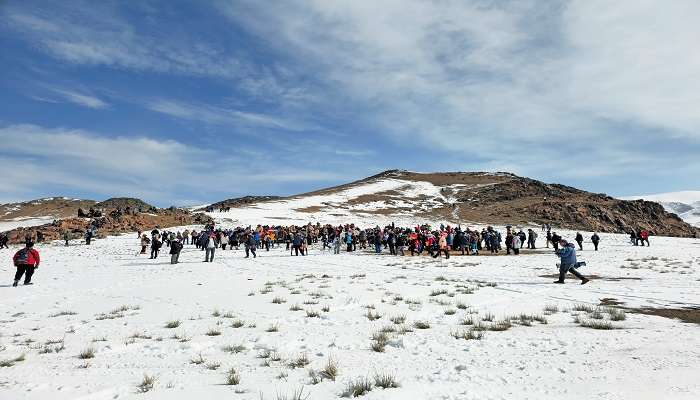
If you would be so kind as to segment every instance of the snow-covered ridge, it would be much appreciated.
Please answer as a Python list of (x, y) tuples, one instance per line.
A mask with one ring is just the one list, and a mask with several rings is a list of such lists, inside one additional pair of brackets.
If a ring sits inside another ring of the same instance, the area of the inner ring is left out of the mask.
[(433, 207), (441, 207), (453, 201), (443, 190), (452, 188), (453, 185), (442, 186), (423, 181), (407, 180), (389, 176), (375, 179), (329, 193), (296, 196), (279, 200), (269, 201), (233, 208), (227, 212), (213, 212), (209, 214), (216, 219), (232, 221), (236, 224), (257, 224), (261, 223), (280, 224), (304, 224), (308, 222), (333, 222), (344, 223), (350, 221), (367, 224), (377, 224), (379, 219), (392, 221), (409, 220), (413, 221), (414, 211), (428, 211)]
[(700, 191), (680, 191), (674, 192), (622, 197), (623, 200), (636, 200), (641, 199), (656, 202), (660, 204), (669, 212), (675, 213), (682, 219), (688, 223), (695, 226), (700, 226)]

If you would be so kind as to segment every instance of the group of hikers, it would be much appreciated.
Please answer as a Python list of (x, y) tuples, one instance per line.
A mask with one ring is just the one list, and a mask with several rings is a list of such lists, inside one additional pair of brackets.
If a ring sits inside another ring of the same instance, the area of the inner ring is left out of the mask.
[[(137, 232), (141, 247), (139, 254), (146, 254), (150, 247), (150, 259), (157, 259), (164, 244), (169, 250), (171, 264), (177, 264), (184, 245), (192, 245), (204, 252), (204, 262), (213, 262), (216, 250), (238, 250), (243, 246), (246, 258), (256, 258), (258, 249), (268, 251), (272, 248), (284, 246), (293, 256), (308, 255), (309, 248), (316, 244), (323, 252), (327, 249), (335, 254), (364, 250), (380, 254), (386, 251), (393, 256), (420, 256), (426, 254), (434, 258), (443, 257), (448, 260), (452, 253), (475, 256), (482, 253), (499, 254), (505, 249), (505, 255), (519, 255), (522, 248), (535, 249), (539, 235), (532, 229), (523, 230), (507, 226), (503, 234), (490, 226), (480, 230), (442, 224), (436, 228), (426, 224), (410, 227), (399, 227), (393, 224), (383, 227), (361, 228), (353, 224), (337, 225), (308, 224), (303, 226), (280, 226), (258, 225), (254, 227), (217, 228), (212, 222), (199, 231), (186, 229), (175, 231), (155, 229), (149, 233)], [(589, 281), (575, 270), (582, 264), (577, 262), (575, 245), (565, 240), (548, 225), (543, 225), (546, 247), (552, 246), (557, 256), (561, 258), (559, 279), (554, 283), (563, 283), (568, 271), (581, 279), (583, 285)], [(24, 275), (26, 284), (31, 284), (31, 277), (39, 262), (39, 253), (33, 248), (34, 243), (28, 236), (25, 248), (15, 253), (14, 262), (17, 267), (14, 286)], [(649, 233), (641, 230), (634, 234), (635, 244), (648, 242)], [(579, 250), (583, 250), (584, 236), (578, 231), (574, 238)], [(599, 234), (595, 233), (589, 238), (597, 252), (600, 241)], [(88, 245), (95, 234), (95, 229), (88, 229), (85, 233), (85, 241)], [(6, 246), (6, 236), (0, 235), (0, 248)]]
[[(426, 224), (413, 227), (398, 227), (393, 224), (383, 227), (363, 228), (350, 224), (336, 226), (318, 223), (301, 226), (277, 226), (261, 225), (220, 229), (211, 224), (200, 231), (186, 229), (182, 231), (161, 231), (155, 229), (149, 234), (138, 232), (141, 248), (140, 254), (145, 254), (150, 246), (150, 259), (156, 259), (163, 245), (170, 249), (171, 263), (175, 264), (184, 245), (192, 245), (205, 252), (204, 262), (212, 262), (217, 249), (239, 250), (243, 245), (246, 258), (257, 258), (257, 250), (268, 250), (283, 245), (292, 256), (307, 255), (310, 247), (319, 243), (322, 251), (332, 250), (334, 254), (364, 250), (372, 251), (377, 254), (387, 251), (390, 255), (405, 256), (408, 252), (412, 256), (427, 254), (435, 258), (442, 257), (449, 259), (452, 252), (458, 252), (462, 255), (479, 255), (481, 251), (497, 255), (505, 249), (505, 254), (519, 255), (522, 248), (535, 249), (538, 235), (533, 229), (519, 230), (507, 226), (504, 234), (489, 226), (480, 230), (444, 225), (434, 228)], [(548, 230), (546, 236), (546, 248), (551, 244), (556, 252), (562, 237), (556, 233)], [(597, 251), (600, 238), (596, 233), (590, 238)], [(575, 241), (583, 248), (583, 236), (578, 232)]]
[(630, 232), (630, 239), (631, 243), (635, 246), (644, 246), (645, 242), (648, 248), (650, 246), (649, 241), (649, 232), (646, 230), (637, 230), (636, 232), (634, 231)]

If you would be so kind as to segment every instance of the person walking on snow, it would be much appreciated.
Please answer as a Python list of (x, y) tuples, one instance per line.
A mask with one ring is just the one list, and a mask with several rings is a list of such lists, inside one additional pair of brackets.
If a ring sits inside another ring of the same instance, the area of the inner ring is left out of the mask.
[(40, 263), (40, 256), (38, 251), (33, 248), (34, 243), (28, 240), (24, 248), (16, 252), (13, 258), (13, 262), (17, 270), (14, 279), (13, 287), (17, 287), (19, 281), (24, 274), (24, 285), (32, 285), (31, 279), (35, 271), (38, 267)]
[(582, 245), (584, 239), (581, 233), (579, 232), (577, 232), (575, 237), (575, 241), (576, 241), (579, 247), (579, 250), (583, 250)]
[(591, 237), (591, 240), (594, 246), (595, 251), (598, 251), (598, 246), (600, 239), (600, 237), (596, 234), (598, 233), (594, 233)]
[(180, 253), (183, 247), (183, 244), (178, 240), (171, 242), (170, 250), (171, 260), (171, 264), (176, 264), (178, 263)]
[(212, 232), (212, 234), (210, 234), (207, 241), (206, 240), (205, 249), (205, 258), (204, 262), (213, 262), (216, 245), (215, 236)]
[(588, 283), (589, 279), (586, 278), (577, 271), (576, 268), (578, 264), (576, 254), (576, 250), (574, 245), (562, 239), (557, 243), (562, 247), (556, 251), (556, 255), (560, 258), (559, 279), (553, 283), (561, 284), (565, 283), (565, 277), (567, 272), (571, 272), (575, 276), (580, 279), (582, 285)]
[(253, 258), (256, 258), (256, 242), (254, 237), (253, 234), (248, 234), (246, 238), (244, 243), (246, 256), (244, 257), (248, 259), (251, 252), (253, 254)]

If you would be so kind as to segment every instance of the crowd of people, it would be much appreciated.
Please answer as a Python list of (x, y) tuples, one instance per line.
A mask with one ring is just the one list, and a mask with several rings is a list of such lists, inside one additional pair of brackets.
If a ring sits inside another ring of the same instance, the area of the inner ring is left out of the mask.
[[(361, 228), (353, 224), (335, 225), (317, 223), (303, 226), (277, 226), (261, 225), (220, 229), (211, 224), (201, 230), (163, 231), (155, 229), (149, 234), (138, 232), (141, 248), (140, 254), (145, 254), (150, 246), (150, 259), (156, 259), (163, 245), (170, 249), (171, 263), (175, 264), (184, 245), (192, 245), (204, 252), (204, 262), (213, 261), (216, 250), (238, 250), (243, 247), (246, 258), (256, 258), (259, 250), (268, 250), (282, 245), (294, 256), (307, 256), (310, 247), (316, 243), (322, 252), (327, 250), (337, 254), (341, 252), (371, 251), (377, 254), (387, 252), (391, 255), (404, 256), (409, 254), (413, 256), (426, 254), (434, 258), (443, 257), (448, 260), (452, 254), (458, 253), (462, 255), (499, 254), (504, 251), (506, 255), (519, 255), (522, 248), (536, 249), (538, 233), (531, 229), (517, 229), (507, 226), (504, 234), (489, 226), (481, 230), (443, 225), (436, 227), (421, 225), (413, 227), (399, 227), (393, 224), (383, 227)], [(563, 237), (547, 229), (546, 238), (546, 248), (551, 244), (555, 251), (559, 249), (559, 244)], [(581, 250), (583, 245), (583, 236), (578, 232), (575, 239)], [(595, 233), (591, 238), (596, 250), (600, 239)]]
[[(539, 234), (532, 229), (515, 228), (507, 226), (504, 233), (489, 226), (479, 230), (441, 224), (435, 227), (425, 224), (412, 227), (400, 227), (393, 224), (380, 227), (362, 228), (353, 224), (335, 225), (309, 224), (302, 226), (275, 226), (263, 225), (229, 228), (218, 228), (212, 223), (202, 229), (166, 230), (154, 229), (150, 233), (138, 232), (140, 243), (140, 254), (150, 254), (150, 259), (157, 259), (163, 246), (169, 249), (170, 264), (177, 264), (183, 247), (190, 244), (204, 253), (204, 262), (213, 262), (216, 251), (237, 250), (244, 249), (246, 258), (256, 258), (258, 251), (267, 251), (284, 246), (291, 256), (306, 256), (312, 246), (334, 253), (364, 251), (378, 254), (385, 253), (396, 256), (426, 256), (449, 259), (454, 254), (476, 256), (484, 253), (492, 255), (502, 254), (518, 256), (523, 248), (536, 249)], [(561, 257), (560, 278), (554, 283), (563, 283), (566, 272), (571, 272), (585, 283), (589, 281), (577, 272), (576, 246), (566, 241), (546, 224), (541, 227), (545, 233), (545, 247), (549, 248), (551, 244), (557, 256)], [(32, 239), (28, 237), (25, 248), (16, 253), (14, 259), (17, 270), (14, 285), (25, 275), (25, 284), (31, 284), (31, 277), (40, 260)], [(633, 245), (649, 245), (649, 231), (641, 230), (630, 235)], [(97, 227), (91, 226), (84, 233), (85, 243), (89, 245), (96, 234)], [(574, 238), (579, 250), (583, 250), (584, 236), (578, 231)], [(589, 238), (597, 252), (601, 238), (596, 232)], [(7, 247), (7, 236), (0, 234), (0, 248)], [(66, 235), (66, 246), (70, 239)]]

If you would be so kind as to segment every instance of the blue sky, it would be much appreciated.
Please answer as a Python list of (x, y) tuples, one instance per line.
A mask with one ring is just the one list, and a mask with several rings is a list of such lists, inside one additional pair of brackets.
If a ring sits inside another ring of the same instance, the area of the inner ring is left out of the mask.
[(203, 203), (246, 194), (291, 194), (347, 182), (393, 167), (418, 171), (504, 171), (617, 196), (700, 189), (700, 56), (698, 52), (700, 3), (693, 1), (408, 1), (232, 1), (47, 2), (0, 1), (0, 169), (0, 203), (56, 195), (100, 199), (113, 196), (136, 196), (159, 205)]

